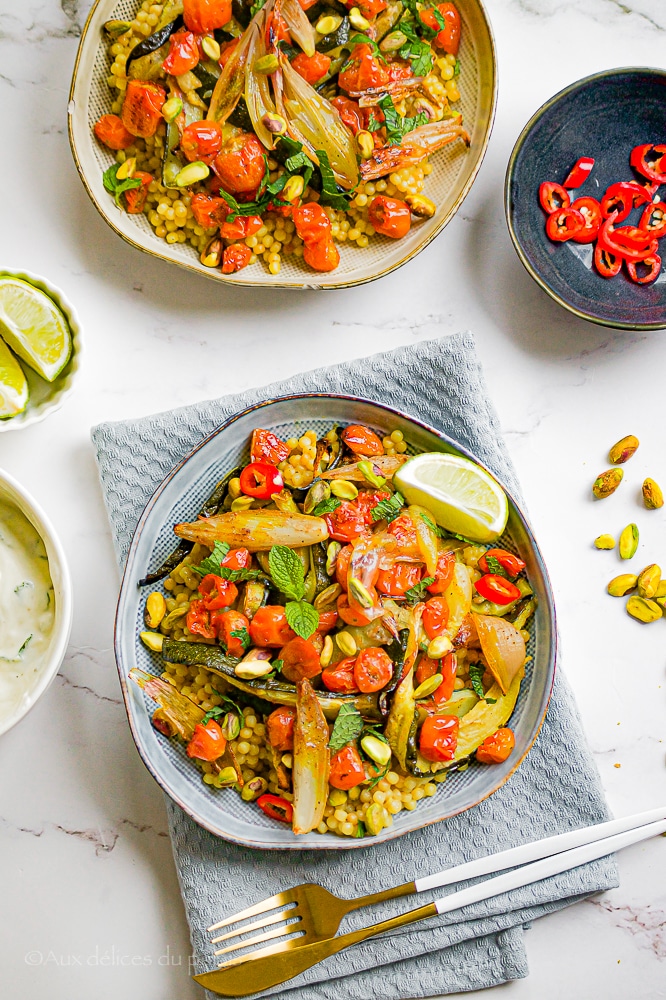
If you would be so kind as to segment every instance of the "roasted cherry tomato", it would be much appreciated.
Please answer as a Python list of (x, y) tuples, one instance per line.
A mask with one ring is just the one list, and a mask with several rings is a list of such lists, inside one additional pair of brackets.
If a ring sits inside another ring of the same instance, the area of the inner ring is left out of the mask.
[(338, 265), (340, 261), (340, 256), (339, 251), (332, 239), (329, 239), (309, 244), (305, 244), (303, 250), (303, 261), (315, 270), (321, 272), (328, 272), (334, 270)]
[(384, 448), (379, 436), (365, 425), (349, 425), (342, 432), (341, 437), (343, 441), (354, 454), (364, 456), (378, 456), (384, 454)]
[(387, 8), (386, 0), (357, 0), (348, 0), (347, 5), (350, 8), (358, 6), (363, 16), (369, 19), (376, 17), (378, 13)]
[(570, 207), (570, 197), (567, 191), (560, 185), (553, 182), (544, 182), (540, 185), (539, 192), (539, 200), (542, 207), (548, 214)]
[(422, 655), (419, 659), (415, 669), (414, 678), (414, 686), (418, 687), (426, 680), (438, 673), (438, 661)]
[(225, 220), (220, 227), (220, 236), (225, 239), (234, 240), (240, 240), (255, 234), (263, 225), (263, 221), (260, 216), (238, 216), (231, 222)]
[(421, 729), (419, 740), (419, 748), (422, 755), (425, 759), (434, 762), (450, 761), (454, 759), (458, 736), (459, 719), (455, 716), (434, 715), (426, 718)]
[(584, 229), (573, 236), (573, 240), (578, 243), (585, 244), (593, 242), (597, 235), (602, 221), (602, 213), (600, 203), (594, 198), (585, 196), (577, 199), (572, 203), (571, 208), (579, 212), (583, 217), (585, 221)]
[(427, 589), (431, 594), (440, 594), (444, 593), (450, 584), (453, 578), (455, 566), (455, 554), (450, 551), (445, 552), (441, 552), (438, 556), (435, 578), (435, 582), (428, 586)]
[[(342, 501), (335, 511), (325, 515), (327, 525), (330, 537), (335, 540), (342, 542), (349, 542), (360, 536), (366, 529), (368, 525), (365, 513), (354, 501)], [(344, 590), (348, 586), (345, 579)], [(340, 554), (337, 559), (340, 560)]]
[(564, 188), (574, 189), (580, 187), (589, 178), (595, 162), (594, 158), (588, 157), (581, 157), (575, 164), (563, 184)]
[(372, 693), (382, 690), (391, 679), (393, 675), (393, 662), (382, 647), (369, 647), (360, 651), (357, 656), (354, 667), (354, 675), (357, 688), (364, 693)]
[(258, 609), (251, 620), (249, 629), (251, 638), (253, 644), (260, 647), (281, 648), (297, 635), (288, 624), (284, 607), (278, 605), (276, 606), (267, 605)]
[(321, 666), (318, 653), (312, 642), (297, 636), (291, 640), (280, 650), (279, 657), (283, 662), (282, 673), (289, 682), (294, 683), (304, 678), (312, 678), (321, 673)]
[(387, 530), (396, 540), (396, 552), (402, 556), (420, 559), (421, 555), (415, 525), (410, 515), (406, 513), (401, 515), (390, 523)]
[(133, 175), (133, 179), (141, 180), (141, 186), (128, 189), (123, 192), (126, 204), (128, 214), (140, 214), (144, 209), (147, 199), (149, 186), (153, 181), (153, 176), (146, 172), (136, 170)]
[(301, 205), (293, 210), (292, 218), (295, 225), (297, 234), (307, 246), (330, 239), (331, 225), (330, 220), (320, 205), (315, 202), (309, 202)]
[(600, 275), (605, 278), (610, 278), (614, 277), (620, 272), (622, 265), (622, 258), (618, 255), (612, 253), (604, 249), (597, 243), (594, 252), (594, 263), (597, 270)]
[(338, 75), (338, 88), (351, 94), (359, 93), (368, 89), (385, 86), (389, 79), (388, 71), (384, 60), (376, 56), (372, 47), (368, 44), (362, 43), (354, 46), (349, 59)]
[(213, 574), (208, 574), (202, 578), (199, 587), (199, 592), (203, 598), (204, 607), (209, 611), (218, 610), (222, 608), (232, 606), (238, 595), (238, 589), (235, 584), (231, 582)]
[(389, 83), (393, 83), (413, 77), (414, 73), (410, 63), (399, 59), (395, 59), (388, 66)]
[(287, 824), (291, 824), (293, 816), (293, 807), (291, 803), (283, 798), (273, 794), (265, 793), (256, 800), (259, 807), (268, 817)]
[(244, 614), (233, 609), (228, 608), (222, 611), (211, 614), (211, 622), (220, 640), (225, 645), (228, 656), (240, 658), (244, 656), (249, 640), (249, 620)]
[(344, 592), (348, 590), (348, 574), (349, 564), (353, 550), (352, 545), (345, 545), (337, 555), (335, 571), (336, 582), (340, 585)]
[(244, 268), (249, 264), (252, 256), (252, 251), (246, 244), (240, 243), (233, 243), (224, 249), (223, 254), (223, 261), (221, 269), (222, 273), (227, 274), (235, 273)]
[(342, 96), (335, 97), (330, 102), (338, 112), (342, 121), (352, 132), (355, 136), (360, 131), (365, 129), (367, 124), (366, 120), (365, 109), (360, 108), (358, 102)]
[(431, 640), (443, 634), (446, 629), (449, 618), (449, 609), (446, 600), (442, 597), (433, 597), (428, 600), (425, 605), (423, 610), (422, 619), (423, 626), (427, 636)]
[(546, 222), (546, 232), (550, 239), (555, 241), (562, 242), (567, 241), (584, 230), (585, 225), (585, 221), (580, 212), (571, 208), (567, 208), (551, 213)]
[(130, 79), (127, 84), (121, 115), (122, 122), (126, 129), (135, 136), (145, 138), (154, 135), (158, 126), (163, 120), (161, 111), (166, 99), (165, 89), (160, 85), (147, 81)]
[(289, 455), (289, 447), (283, 442), (273, 433), (263, 429), (258, 428), (253, 431), (250, 451), (252, 463), (261, 461), (269, 463), (276, 466), (281, 462), (286, 460)]
[(264, 177), (266, 168), (264, 148), (254, 134), (239, 132), (224, 143), (220, 151), (212, 163), (212, 168), (224, 190), (233, 194), (252, 194), (256, 192)]
[(666, 203), (660, 201), (646, 206), (639, 223), (639, 228), (643, 229), (654, 237), (660, 238), (666, 234)]
[(123, 150), (132, 145), (135, 140), (135, 136), (127, 129), (118, 115), (112, 114), (108, 114), (102, 116), (95, 124), (93, 130), (97, 139), (109, 148), (113, 150)]
[(229, 213), (229, 207), (227, 202), (222, 198), (212, 196), (203, 192), (197, 192), (192, 196), (191, 203), (192, 211), (197, 224), (207, 229), (212, 229), (221, 225), (226, 217)]
[(230, 569), (239, 569), (248, 568), (251, 564), (252, 557), (248, 549), (242, 548), (231, 549), (223, 559), (221, 565)]
[(231, 0), (183, 0), (183, 17), (187, 28), (197, 34), (205, 34), (223, 26), (227, 24), (231, 18), (232, 12), (232, 5)]
[(645, 144), (635, 147), (630, 154), (630, 162), (632, 167), (649, 180), (661, 184), (666, 183), (666, 145)]
[(475, 582), (474, 586), (478, 593), (485, 599), (500, 605), (505, 605), (517, 600), (521, 597), (521, 593), (517, 586), (502, 576), (495, 574), (488, 574), (483, 576)]
[(221, 46), (221, 53), (219, 63), (222, 69), (223, 69), (236, 48), (240, 40), (240, 36), (236, 37)]
[[(439, 48), (453, 55), (457, 55), (459, 47), (461, 31), (461, 20), (457, 8), (451, 3), (442, 3), (433, 8), (420, 11), (420, 17), (423, 23), (434, 30), (440, 29), (434, 40), (434, 44)], [(434, 10), (438, 11), (446, 24), (442, 29), (441, 19), (436, 16)]]
[(626, 261), (627, 270), (632, 281), (643, 285), (651, 283), (656, 280), (661, 270), (662, 260), (658, 254), (655, 253), (639, 262)]
[(366, 780), (366, 776), (360, 754), (354, 745), (350, 744), (337, 751), (332, 757), (330, 765), (329, 784), (335, 788), (345, 790), (351, 789)]
[(192, 122), (185, 127), (181, 136), (180, 147), (186, 158), (190, 161), (201, 161), (210, 165), (220, 151), (223, 141), (223, 130), (219, 122), (204, 120)]
[(258, 499), (267, 499), (283, 490), (284, 482), (281, 474), (276, 466), (263, 462), (252, 462), (243, 469), (240, 476), (240, 488), (243, 493)]
[(402, 200), (387, 197), (379, 194), (371, 202), (368, 209), (369, 220), (375, 231), (380, 234), (396, 239), (403, 238), (409, 231), (411, 224), (411, 211), (408, 205)]
[(215, 720), (209, 719), (205, 726), (201, 724), (196, 724), (191, 738), (187, 746), (186, 751), (189, 757), (211, 762), (217, 760), (225, 751), (227, 742), (220, 726)]
[(608, 187), (600, 203), (603, 218), (608, 218), (614, 214), (615, 218), (614, 223), (616, 224), (625, 220), (629, 215), (633, 207), (651, 200), (650, 196), (646, 189), (635, 182), (617, 182)]
[(420, 566), (415, 564), (397, 562), (391, 569), (380, 571), (376, 584), (377, 590), (382, 594), (394, 597), (404, 597), (406, 592), (420, 582), (422, 575), (422, 570)]
[(336, 611), (321, 611), (319, 614), (319, 623), (316, 631), (322, 635), (331, 631), (336, 626), (338, 619), (338, 615)]
[(511, 577), (517, 577), (526, 567), (525, 562), (517, 556), (506, 550), (499, 548), (490, 548), (481, 557), (478, 561), (478, 568), (483, 573), (488, 573), (493, 572), (488, 563), (488, 559), (493, 559), (497, 561), (505, 572)]
[(330, 691), (342, 693), (354, 693), (358, 692), (354, 675), (354, 670), (355, 658), (351, 657), (340, 661), (324, 670), (321, 678), (325, 688)]
[(295, 709), (287, 706), (280, 706), (269, 715), (266, 721), (266, 729), (269, 742), (274, 749), (279, 752), (288, 752), (293, 750), (294, 737)]
[(165, 73), (175, 76), (179, 76), (193, 69), (197, 66), (200, 57), (198, 41), (194, 32), (182, 30), (171, 34), (169, 52), (162, 65)]
[(509, 728), (500, 728), (490, 736), (478, 747), (475, 755), (477, 760), (482, 763), (491, 764), (500, 763), (506, 760), (512, 752), (515, 746), (515, 739), (513, 731)]
[(203, 600), (191, 601), (186, 618), (186, 625), (189, 632), (207, 639), (212, 639), (216, 637), (216, 633), (210, 622), (210, 617), (209, 612), (206, 608)]
[(292, 66), (295, 71), (309, 83), (313, 85), (319, 81), (328, 73), (331, 63), (331, 58), (323, 53), (315, 51), (312, 56), (307, 56), (304, 52), (300, 52), (292, 61)]
[(433, 695), (434, 703), (438, 706), (449, 700), (453, 694), (457, 670), (457, 657), (455, 653), (451, 652), (444, 657), (440, 662), (440, 672), (443, 678), (442, 682)]

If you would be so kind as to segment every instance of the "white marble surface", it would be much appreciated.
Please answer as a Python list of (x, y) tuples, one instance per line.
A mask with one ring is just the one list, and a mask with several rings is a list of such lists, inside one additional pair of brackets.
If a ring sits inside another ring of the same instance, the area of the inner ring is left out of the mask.
[[(665, 66), (666, 3), (654, 0), (487, 0), (500, 52), (500, 101), (489, 152), (470, 196), (446, 231), (417, 260), (380, 283), (333, 294), (230, 291), (129, 250), (101, 221), (84, 192), (70, 157), (65, 130), (66, 92), (87, 0), (0, 0), (0, 101), (3, 111), (1, 265), (43, 272), (76, 302), (87, 334), (87, 355), (77, 393), (42, 426), (0, 435), (0, 464), (36, 495), (54, 521), (69, 554), (75, 587), (76, 612), (71, 647), (57, 682), (28, 718), (0, 741), (0, 966), (3, 998), (194, 999), (201, 994), (188, 977), (189, 943), (166, 831), (163, 797), (136, 755), (121, 703), (112, 651), (112, 626), (118, 579), (89, 440), (89, 427), (97, 421), (144, 414), (272, 380), (299, 370), (466, 328), (474, 330), (491, 390), (554, 581), (567, 669), (612, 809), (619, 815), (666, 802), (664, 725), (666, 645), (663, 626), (641, 627), (602, 591), (618, 568), (617, 556), (592, 550), (591, 539), (635, 519), (643, 532), (638, 562), (666, 562), (665, 512), (646, 513), (637, 505), (636, 488), (647, 473), (666, 483), (662, 420), (666, 341), (664, 333), (624, 334), (578, 322), (549, 300), (524, 272), (511, 246), (503, 218), (502, 189), (506, 161), (523, 124), (546, 98), (582, 75), (619, 65)], [(666, 998), (666, 844), (661, 840), (623, 852), (621, 888), (538, 922), (527, 936), (531, 976), (495, 991), (510, 1000)], [(643, 440), (621, 493), (601, 505), (590, 502), (590, 482), (605, 466), (608, 445), (630, 431)]]

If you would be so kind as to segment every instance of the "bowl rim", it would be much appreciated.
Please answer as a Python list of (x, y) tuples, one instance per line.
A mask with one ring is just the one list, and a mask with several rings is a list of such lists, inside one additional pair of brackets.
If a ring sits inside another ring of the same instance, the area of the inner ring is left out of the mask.
[(71, 632), (73, 617), (73, 591), (70, 571), (63, 546), (50, 520), (42, 508), (32, 496), (12, 475), (0, 467), (0, 493), (6, 492), (10, 499), (34, 527), (45, 545), (49, 564), (49, 571), (56, 596), (56, 612), (50, 650), (46, 666), (41, 669), (39, 681), (32, 693), (28, 704), (23, 706), (7, 721), (0, 720), (0, 736), (9, 731), (27, 715), (47, 690), (58, 673), (64, 659)]
[(100, 204), (88, 182), (77, 151), (73, 122), (79, 67), (88, 39), (88, 35), (98, 7), (108, 0), (94, 0), (84, 24), (80, 37), (69, 90), (67, 117), (69, 145), (76, 169), (87, 193), (98, 212), (109, 227), (129, 245), (142, 252), (207, 278), (227, 285), (255, 288), (318, 290), (335, 290), (359, 286), (381, 278), (403, 266), (425, 249), (443, 230), (455, 215), (468, 194), (485, 158), (495, 120), (498, 95), (498, 82), (497, 49), (491, 22), (484, 0), (475, 0), (486, 28), (491, 56), (491, 72), (492, 82), (488, 118), (475, 163), (457, 198), (436, 228), (414, 249), (396, 262), (378, 272), (371, 275), (333, 283), (315, 279), (292, 280), (279, 283), (249, 281), (235, 276), (223, 275), (218, 268), (202, 270), (193, 262), (178, 259), (143, 246), (115, 225), (111, 214)]
[(550, 98), (534, 113), (522, 130), (513, 148), (506, 171), (504, 189), (504, 204), (507, 227), (515, 250), (522, 264), (533, 279), (553, 300), (579, 318), (608, 328), (637, 331), (654, 331), (666, 328), (666, 318), (660, 323), (635, 323), (620, 321), (611, 321), (593, 315), (577, 308), (555, 291), (533, 266), (524, 252), (514, 226), (514, 211), (511, 206), (510, 188), (513, 180), (516, 162), (529, 135), (542, 116), (563, 98), (588, 85), (597, 83), (610, 77), (637, 74), (661, 77), (666, 84), (666, 68), (627, 66), (601, 71), (580, 79), (568, 85)]
[(20, 430), (38, 423), (60, 408), (72, 393), (81, 368), (81, 359), (84, 353), (83, 331), (79, 315), (74, 305), (60, 288), (51, 281), (43, 276), (24, 268), (5, 267), (0, 260), (0, 277), (8, 276), (24, 280), (49, 296), (65, 316), (71, 333), (72, 345), (71, 355), (65, 367), (70, 369), (67, 374), (60, 374), (50, 384), (44, 380), (45, 384), (53, 387), (53, 393), (32, 409), (30, 401), (24, 412), (4, 420), (0, 420), (0, 432)]
[(399, 408), (362, 397), (343, 393), (303, 392), (276, 396), (251, 405), (227, 418), (184, 456), (157, 487), (145, 506), (134, 530), (123, 570), (114, 624), (114, 651), (127, 718), (135, 745), (146, 768), (166, 794), (194, 821), (216, 837), (252, 848), (263, 850), (336, 850), (361, 849), (374, 846), (377, 842), (375, 838), (340, 838), (342, 843), (307, 844), (291, 843), (272, 844), (233, 837), (194, 815), (191, 808), (172, 790), (144, 751), (133, 719), (127, 680), (121, 668), (123, 660), (121, 636), (126, 599), (132, 586), (130, 572), (142, 533), (161, 494), (195, 454), (239, 420), (252, 413), (261, 412), (264, 408), (283, 401), (336, 400), (370, 405), (398, 418), (403, 419), (434, 435), (444, 444), (450, 446), (482, 468), (500, 485), (527, 531), (531, 541), (531, 548), (543, 580), (546, 599), (545, 609), (550, 621), (550, 642), (547, 654), (548, 674), (541, 699), (538, 722), (524, 752), (507, 773), (491, 790), (474, 801), (441, 817), (418, 822), (418, 810), (414, 810), (414, 820), (404, 827), (389, 833), (381, 841), (391, 840), (450, 818), (478, 805), (497, 791), (511, 778), (529, 753), (543, 726), (554, 685), (559, 653), (559, 638), (554, 597), (549, 574), (528, 518), (511, 491), (501, 483), (490, 469), (464, 446), (440, 430)]

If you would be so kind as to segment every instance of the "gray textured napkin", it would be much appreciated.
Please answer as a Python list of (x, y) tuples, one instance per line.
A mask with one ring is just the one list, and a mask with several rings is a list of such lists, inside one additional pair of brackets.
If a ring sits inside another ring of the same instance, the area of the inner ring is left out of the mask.
[[(370, 892), (518, 844), (607, 819), (608, 809), (573, 700), (562, 674), (558, 674), (546, 721), (529, 755), (507, 784), (477, 807), (448, 821), (364, 850), (332, 852), (264, 852), (243, 848), (212, 837), (167, 798), (172, 844), (190, 928), (198, 973), (214, 967), (205, 928), (216, 920), (277, 891), (305, 881), (316, 881), (345, 897)], [(138, 420), (98, 425), (91, 431), (119, 563), (124, 564), (133, 531), (146, 502), (170, 469), (227, 417), (256, 402), (299, 391), (342, 392), (392, 404), (442, 430), (475, 453), (518, 495), (517, 481), (502, 440), (470, 334), (462, 334), (303, 374), (276, 384)], [(286, 1000), (365, 1000), (370, 996), (400, 1000), (482, 988), (528, 975), (522, 928), (531, 920), (618, 883), (613, 859), (603, 859), (564, 874), (358, 946), (329, 959), (271, 993), (284, 993)], [(409, 908), (411, 901), (402, 899), (368, 913), (361, 911), (346, 917), (345, 931)], [(429, 892), (418, 903), (436, 898)]]

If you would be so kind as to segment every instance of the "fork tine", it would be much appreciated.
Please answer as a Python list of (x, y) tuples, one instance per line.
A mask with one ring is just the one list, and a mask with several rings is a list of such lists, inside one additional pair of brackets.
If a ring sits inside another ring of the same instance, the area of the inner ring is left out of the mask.
[(253, 931), (274, 923), (285, 921), (289, 918), (295, 916), (295, 907), (279, 911), (259, 921), (241, 927), (215, 937), (211, 939), (211, 944), (215, 944), (233, 937)]
[(208, 927), (207, 930), (211, 932), (236, 922), (262, 913), (283, 905), (290, 902), (295, 902), (295, 895), (293, 890), (278, 893), (231, 916)]
[(300, 937), (303, 932), (298, 926), (301, 919), (300, 917), (290, 925), (281, 926), (270, 931), (265, 932), (245, 941), (241, 941), (236, 943), (214, 951), (214, 955), (219, 955), (245, 948), (263, 941), (285, 936), (289, 936), (298, 933)]
[(228, 969), (234, 966), (241, 965), (255, 959), (281, 953), (285, 951), (290, 950), (296, 946), (297, 938), (291, 938), (291, 939), (253, 951), (246, 955), (232, 958), (222, 962), (217, 968), (224, 970)]

